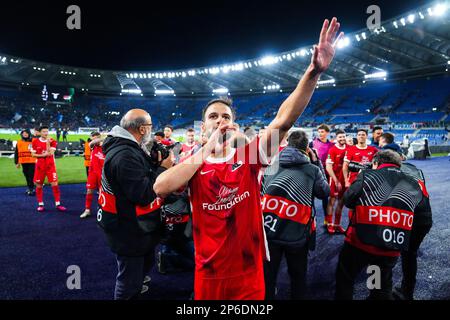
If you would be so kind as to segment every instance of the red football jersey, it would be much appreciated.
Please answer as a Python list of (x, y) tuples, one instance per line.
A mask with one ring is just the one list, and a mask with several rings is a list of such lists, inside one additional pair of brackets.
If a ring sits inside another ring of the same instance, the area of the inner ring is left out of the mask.
[[(379, 150), (375, 147), (371, 146), (366, 146), (366, 148), (361, 148), (356, 145), (348, 147), (348, 148), (344, 161), (349, 162), (357, 162), (361, 164), (366, 164), (371, 163), (375, 155), (378, 151)], [(355, 181), (358, 175), (358, 172), (351, 172), (349, 181), (352, 183)]]
[(328, 164), (332, 164), (333, 166), (333, 171), (338, 179), (341, 180), (343, 177), (343, 173), (342, 171), (345, 155), (348, 149), (348, 148), (347, 144), (342, 147), (340, 147), (337, 143), (336, 145), (332, 147), (329, 151), (328, 156), (326, 162)]
[[(56, 150), (57, 144), (57, 142), (51, 138), (49, 138), (46, 140), (41, 137), (40, 138), (36, 138), (32, 140), (32, 151), (37, 154), (41, 154), (45, 151), (50, 151), (50, 149)], [(49, 157), (41, 158), (37, 158), (37, 166), (44, 164), (48, 165), (53, 163), (54, 165), (54, 156), (47, 156)]]
[(91, 161), (90, 172), (92, 172), (101, 176), (105, 158), (102, 148), (100, 145), (96, 145), (92, 151), (91, 154)]
[(266, 241), (263, 224), (260, 194), (260, 188), (259, 173), (262, 165), (269, 163), (267, 158), (259, 145), (259, 139), (255, 139), (249, 144), (238, 149), (234, 149), (226, 158), (220, 159), (208, 158), (189, 182), (189, 191), (192, 213), (194, 243), (195, 247), (196, 279), (222, 279), (254, 273), (263, 270), (263, 260), (266, 255)]

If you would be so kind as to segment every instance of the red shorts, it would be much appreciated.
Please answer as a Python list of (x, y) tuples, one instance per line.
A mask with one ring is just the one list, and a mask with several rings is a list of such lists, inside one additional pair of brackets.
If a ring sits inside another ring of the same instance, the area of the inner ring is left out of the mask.
[(86, 187), (87, 189), (94, 190), (99, 190), (101, 183), (101, 175), (100, 175), (97, 173), (90, 171), (89, 172)]
[(338, 191), (337, 187), (333, 179), (331, 178), (329, 178), (330, 192), (330, 197), (335, 197), (340, 199), (343, 198), (344, 194), (346, 190), (345, 186), (345, 182), (344, 179), (341, 179), (340, 182), (342, 187), (340, 191)]
[(58, 182), (58, 180), (55, 164), (52, 165), (36, 165), (34, 177), (33, 181), (37, 184), (44, 184), (45, 178), (46, 176), (49, 184), (50, 183)]
[(265, 290), (264, 273), (262, 269), (260, 271), (236, 277), (216, 279), (202, 279), (196, 273), (194, 284), (194, 299), (197, 300), (265, 300)]

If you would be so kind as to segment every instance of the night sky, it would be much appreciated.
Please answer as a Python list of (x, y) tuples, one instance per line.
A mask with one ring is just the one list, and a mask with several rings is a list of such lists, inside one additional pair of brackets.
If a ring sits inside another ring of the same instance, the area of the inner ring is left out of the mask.
[[(230, 1), (215, 0), (208, 3), (191, 0), (178, 3), (168, 0), (138, 2), (130, 0), (121, 2), (87, 1), (34, 1), (30, 3), (18, 1), (2, 1), (0, 8), (0, 53), (8, 54), (41, 61), (74, 66), (116, 70), (133, 70), (152, 71), (205, 66), (228, 63), (294, 49), (317, 41), (323, 19), (336, 16), (340, 19), (343, 31), (351, 32), (364, 28), (367, 19), (366, 8), (373, 3), (381, 6), (382, 20), (386, 20), (414, 9), (429, 2), (416, 0), (400, 1), (385, 0), (333, 1), (314, 0), (309, 2), (276, 0), (272, 1)], [(75, 3), (81, 7), (81, 31), (71, 31), (66, 28), (66, 7)]]

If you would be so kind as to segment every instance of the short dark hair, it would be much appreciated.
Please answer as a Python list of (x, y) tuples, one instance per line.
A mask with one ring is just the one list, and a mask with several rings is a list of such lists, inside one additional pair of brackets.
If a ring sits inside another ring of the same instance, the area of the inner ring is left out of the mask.
[(391, 144), (394, 143), (395, 137), (393, 134), (389, 133), (383, 133), (381, 136), (381, 138), (385, 138), (383, 139), (385, 140), (387, 144)]
[(393, 151), (393, 150), (388, 149), (386, 150), (382, 150), (376, 153), (373, 160), (373, 163), (378, 163), (378, 165), (387, 164), (393, 164), (399, 166), (401, 166), (402, 162), (402, 159), (399, 153)]
[(343, 130), (341, 129), (337, 129), (339, 130), (336, 130), (335, 135), (338, 136), (340, 134), (345, 134), (347, 133)]
[(188, 128), (186, 131), (186, 133), (190, 132), (194, 132), (195, 134), (195, 130), (192, 128)]
[(156, 131), (155, 136), (158, 136), (164, 138), (165, 136), (163, 132), (157, 132)]
[(165, 124), (164, 129), (167, 128), (169, 128), (172, 132), (173, 130), (174, 129), (172, 125), (166, 125)]
[(379, 126), (375, 126), (374, 128), (373, 126), (372, 133), (373, 133), (378, 130), (383, 130), (383, 128)]
[(317, 130), (325, 130), (326, 132), (330, 132), (330, 128), (329, 126), (325, 124), (320, 124), (322, 125), (318, 126)]
[(94, 132), (91, 132), (90, 136), (94, 137), (102, 135), (98, 132), (96, 131), (92, 131)]
[(368, 130), (366, 129), (360, 128), (362, 129), (358, 129), (357, 132), (357, 133), (361, 132), (365, 132), (367, 136), (368, 134)]
[(45, 126), (40, 126), (38, 129), (39, 133), (40, 132), (45, 129), (49, 129), (49, 127), (44, 125)]
[(306, 132), (301, 130), (296, 130), (291, 133), (288, 138), (288, 146), (293, 147), (297, 149), (302, 151), (306, 151), (309, 143), (308, 136)]
[(205, 116), (208, 109), (211, 105), (217, 103), (221, 103), (229, 107), (230, 108), (232, 113), (233, 121), (236, 120), (236, 112), (232, 104), (233, 104), (233, 100), (227, 97), (219, 97), (208, 102), (202, 111), (202, 118), (203, 122), (205, 120)]

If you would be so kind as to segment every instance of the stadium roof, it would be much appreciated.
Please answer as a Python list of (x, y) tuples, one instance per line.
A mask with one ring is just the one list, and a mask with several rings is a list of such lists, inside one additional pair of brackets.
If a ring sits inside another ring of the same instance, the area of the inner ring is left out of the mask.
[[(289, 90), (297, 85), (299, 77), (303, 74), (311, 59), (312, 45), (271, 56), (237, 62), (233, 64), (174, 70), (139, 70), (117, 71), (73, 67), (36, 61), (0, 54), (0, 84), (36, 87), (47, 85), (73, 87), (79, 91), (108, 94), (161, 95), (176, 95), (181, 96), (192, 95), (237, 94)], [(450, 1), (440, 1), (424, 6), (382, 23), (377, 29), (364, 29), (347, 35), (341, 42), (333, 64), (321, 79), (320, 86), (346, 85), (370, 81), (379, 81), (446, 73), (450, 66)]]

